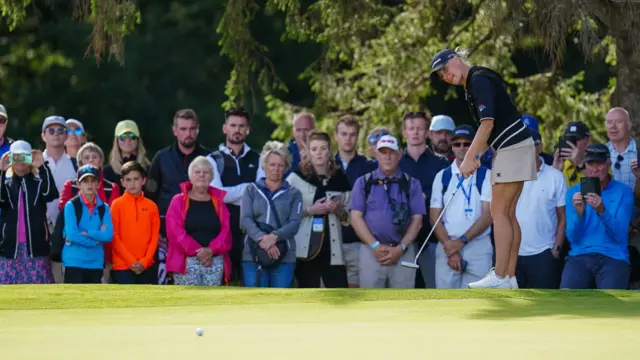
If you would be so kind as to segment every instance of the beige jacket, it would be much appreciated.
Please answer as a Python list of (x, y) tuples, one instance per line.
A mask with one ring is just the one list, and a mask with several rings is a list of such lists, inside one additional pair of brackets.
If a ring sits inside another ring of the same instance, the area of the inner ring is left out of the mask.
[[(329, 226), (329, 238), (324, 240), (330, 240), (331, 258), (330, 265), (344, 265), (345, 263), (343, 252), (342, 225), (348, 226), (351, 218), (348, 216), (346, 222), (341, 222), (339, 218), (334, 214), (329, 214), (328, 218)], [(295, 237), (296, 245), (296, 258), (306, 258), (308, 253), (312, 226), (312, 217), (306, 215), (302, 220), (298, 232)], [(313, 205), (313, 201), (315, 194), (317, 188), (300, 177), (295, 173), (291, 173), (286, 180), (289, 184), (299, 190), (302, 195), (302, 209), (306, 209)], [(326, 191), (327, 197), (338, 195), (342, 195), (342, 204), (348, 215), (351, 192)]]

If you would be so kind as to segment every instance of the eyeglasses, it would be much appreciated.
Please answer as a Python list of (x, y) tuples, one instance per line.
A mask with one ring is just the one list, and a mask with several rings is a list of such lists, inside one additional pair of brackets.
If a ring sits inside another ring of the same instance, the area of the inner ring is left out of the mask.
[(84, 134), (83, 130), (81, 128), (78, 128), (74, 129), (67, 129), (67, 135), (70, 136), (74, 134), (77, 136), (80, 136)]
[(61, 127), (55, 128), (50, 127), (50, 128), (47, 129), (47, 131), (50, 135), (54, 135), (57, 133), (58, 135), (62, 135), (66, 133), (67, 131), (66, 129)]
[(138, 137), (134, 134), (132, 133), (128, 133), (130, 134), (123, 134), (119, 136), (119, 138), (121, 141), (125, 141), (128, 138), (133, 141), (136, 140), (137, 140)]
[(368, 140), (369, 144), (371, 144), (372, 145), (377, 143), (379, 139), (386, 135), (390, 135), (390, 134), (385, 132), (381, 132), (381, 133), (376, 134), (369, 137)]
[(456, 148), (463, 147), (470, 147), (471, 143), (472, 142), (456, 142), (451, 145)]
[(622, 155), (618, 155), (616, 161), (616, 163), (614, 165), (615, 168), (619, 170), (621, 167), (621, 162), (624, 161), (624, 157)]

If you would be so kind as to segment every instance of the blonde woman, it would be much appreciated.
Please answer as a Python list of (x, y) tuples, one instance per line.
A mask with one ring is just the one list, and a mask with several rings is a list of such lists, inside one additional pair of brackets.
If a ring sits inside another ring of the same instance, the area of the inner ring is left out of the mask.
[(103, 173), (105, 179), (119, 185), (121, 194), (124, 190), (120, 182), (120, 176), (123, 164), (129, 161), (134, 161), (142, 165), (145, 170), (149, 170), (151, 163), (146, 156), (146, 151), (137, 124), (131, 120), (123, 120), (116, 125), (113, 143), (111, 151), (109, 155), (108, 163), (104, 168)]
[[(247, 234), (244, 244), (243, 257), (243, 284), (247, 287), (264, 287), (289, 288), (293, 279), (296, 262), (296, 243), (294, 238), (299, 229), (301, 218), (302, 197), (300, 191), (293, 187), (283, 179), (285, 172), (291, 165), (291, 155), (285, 144), (275, 141), (269, 141), (264, 146), (261, 155), (260, 162), (265, 172), (265, 176), (247, 187), (243, 195), (241, 210), (241, 226)], [(261, 258), (260, 249), (264, 250)]]
[(210, 186), (214, 173), (213, 167), (207, 158), (203, 156), (198, 156), (190, 164), (188, 170), (189, 180), (180, 184), (181, 192), (172, 198), (166, 216), (166, 224), (168, 244), (168, 250), (166, 262), (167, 272), (172, 273), (176, 285), (187, 286), (220, 286), (224, 280), (226, 284), (230, 278), (231, 270), (231, 262), (229, 254), (232, 242), (231, 237), (229, 212), (224, 202), (225, 191)]
[(51, 173), (45, 164), (42, 152), (32, 149), (29, 143), (19, 140), (12, 143), (9, 151), (3, 155), (0, 164), (0, 206), (2, 213), (0, 224), (0, 284), (40, 284), (53, 282), (53, 276), (48, 256), (50, 251), (46, 221), (46, 203), (54, 200), (59, 196)]
[(349, 225), (349, 213), (347, 207), (351, 194), (351, 186), (349, 180), (341, 169), (337, 167), (332, 153), (330, 137), (328, 133), (312, 131), (309, 135), (306, 144), (306, 153), (297, 169), (292, 172), (286, 179), (292, 186), (300, 191), (302, 195), (302, 221), (298, 232), (295, 237), (297, 261), (295, 272), (295, 277), (300, 288), (319, 288), (323, 283), (326, 288), (348, 288), (346, 269), (343, 253), (342, 231), (341, 226)]

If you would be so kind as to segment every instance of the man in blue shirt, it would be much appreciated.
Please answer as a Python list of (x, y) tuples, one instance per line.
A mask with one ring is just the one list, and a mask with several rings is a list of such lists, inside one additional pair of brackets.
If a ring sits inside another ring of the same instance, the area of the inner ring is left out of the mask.
[(586, 188), (585, 184), (576, 184), (569, 189), (566, 196), (566, 235), (571, 244), (571, 249), (562, 275), (561, 288), (579, 289), (592, 288), (594, 283), (597, 289), (628, 289), (630, 272), (628, 247), (628, 229), (634, 211), (633, 192), (630, 187), (612, 178), (609, 173), (611, 164), (610, 153), (606, 145), (599, 144), (588, 145), (584, 159), (586, 176), (582, 181), (589, 177), (599, 178), (600, 184), (601, 196), (585, 189), (581, 192), (581, 186)]

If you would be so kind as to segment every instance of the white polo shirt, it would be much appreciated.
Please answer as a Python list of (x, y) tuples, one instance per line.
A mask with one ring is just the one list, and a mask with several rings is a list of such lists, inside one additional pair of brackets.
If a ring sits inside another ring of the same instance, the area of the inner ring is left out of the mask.
[(555, 242), (558, 225), (557, 208), (565, 206), (565, 199), (568, 187), (563, 173), (543, 162), (541, 167), (537, 174), (537, 180), (525, 182), (522, 192), (517, 205), (516, 216), (520, 226), (522, 235), (519, 256), (529, 256), (538, 254), (551, 248)]
[[(446, 230), (450, 237), (457, 238), (461, 236), (481, 217), (482, 211), (482, 202), (491, 202), (491, 172), (487, 168), (484, 180), (482, 184), (482, 194), (478, 193), (477, 183), (477, 173), (464, 180), (460, 189), (442, 217), (442, 222)], [(458, 166), (454, 160), (451, 166), (452, 175), (448, 185), (446, 193), (442, 194), (443, 189), (442, 180), (444, 169), (438, 172), (432, 184), (432, 192), (430, 202), (430, 208), (437, 208), (442, 209), (447, 202), (450, 201), (459, 180), (460, 172)], [(492, 232), (490, 227), (477, 237), (488, 236)]]
[[(76, 172), (71, 161), (71, 157), (66, 153), (62, 155), (62, 156), (57, 162), (47, 154), (46, 149), (43, 153), (43, 157), (49, 168), (54, 179), (56, 187), (61, 195), (64, 184), (67, 180), (75, 179), (76, 175)], [(58, 213), (58, 199), (47, 203), (47, 220), (52, 224), (54, 223)]]

